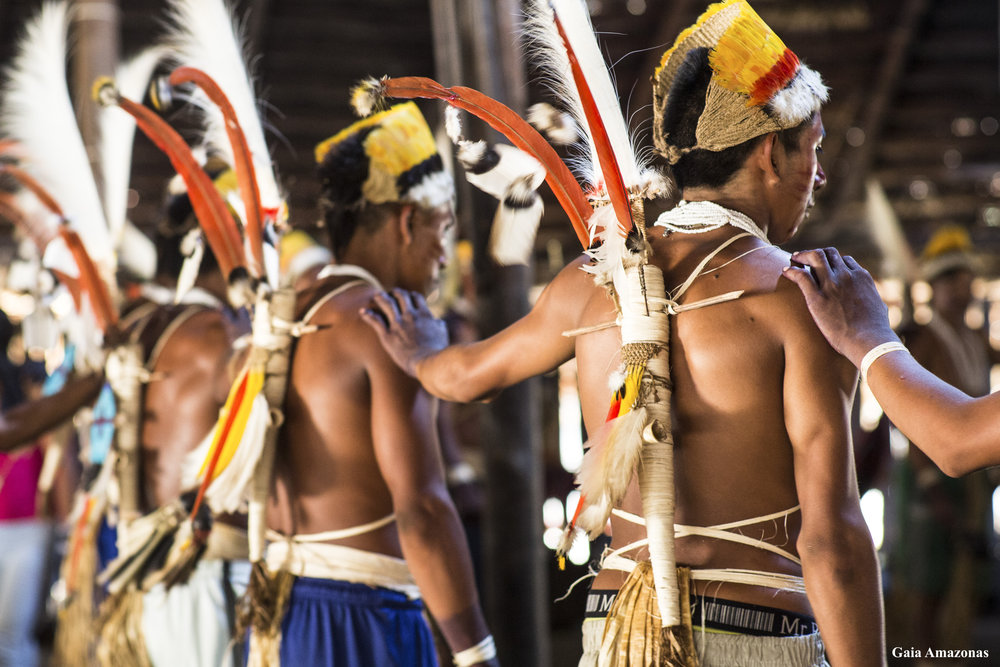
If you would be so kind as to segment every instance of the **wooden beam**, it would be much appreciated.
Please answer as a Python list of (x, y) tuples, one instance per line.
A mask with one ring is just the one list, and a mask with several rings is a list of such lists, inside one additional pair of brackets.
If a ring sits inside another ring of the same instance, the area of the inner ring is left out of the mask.
[(80, 130), (96, 181), (100, 185), (102, 178), (99, 160), (99, 109), (92, 97), (93, 82), (100, 76), (112, 76), (119, 60), (120, 9), (117, 0), (71, 0), (70, 9), (72, 39), (75, 43), (71, 74), (73, 98)]
[[(544, 549), (539, 538), (544, 529), (541, 514), (543, 484), (540, 410), (538, 404), (538, 380), (532, 379), (503, 391), (496, 399), (482, 409), (481, 445), (486, 469), (486, 501), (482, 516), (483, 602), (502, 664), (532, 667), (550, 664), (548, 584)], [(431, 6), (437, 75), (443, 84), (471, 86), (501, 101), (523, 114), (527, 87), (517, 38), (520, 9), (518, 0), (431, 0)], [(474, 246), (479, 330), (484, 337), (497, 332), (526, 314), (529, 309), (527, 294), (534, 274), (530, 267), (498, 267), (488, 255), (489, 224), (498, 202), (468, 186), (459, 169), (457, 178), (460, 228)], [(472, 118), (466, 123), (466, 135), (496, 141), (497, 134)]]
[(860, 195), (862, 185), (874, 160), (888, 107), (899, 85), (916, 31), (928, 10), (929, 0), (906, 0), (895, 27), (892, 31), (881, 66), (873, 81), (872, 94), (857, 125), (865, 132), (865, 142), (847, 153), (846, 158), (849, 163), (846, 180), (837, 187), (832, 209), (832, 218), (836, 219), (844, 214), (846, 203)]

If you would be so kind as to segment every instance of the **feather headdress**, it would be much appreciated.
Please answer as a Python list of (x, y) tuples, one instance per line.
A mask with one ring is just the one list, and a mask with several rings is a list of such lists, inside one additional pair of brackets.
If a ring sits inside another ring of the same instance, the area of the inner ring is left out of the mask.
[(135, 120), (137, 126), (168, 158), (176, 171), (182, 178), (187, 188), (191, 203), (228, 284), (229, 299), (237, 306), (242, 306), (253, 299), (254, 287), (249, 283), (242, 240), (226, 205), (210, 178), (204, 171), (188, 145), (178, 133), (152, 110), (122, 95), (112, 79), (103, 78), (95, 82), (93, 95), (103, 107), (118, 106)]
[[(246, 137), (246, 142), (253, 157), (262, 202), (265, 209), (276, 211), (282, 208), (284, 198), (275, 174), (275, 166), (271, 159), (260, 114), (259, 99), (254, 90), (252, 73), (248, 69), (244, 34), (224, 0), (170, 0), (170, 28), (166, 42), (173, 53), (178, 66), (189, 66), (201, 69), (225, 91)], [(229, 165), (235, 164), (232, 148), (226, 130), (226, 120), (218, 107), (205, 98), (195, 95), (191, 98), (206, 114), (204, 141), (211, 149), (220, 153)]]
[[(192, 81), (199, 87), (188, 98), (205, 113), (204, 145), (236, 169), (240, 179), (243, 208), (240, 217), (246, 228), (251, 273), (266, 272), (272, 285), (277, 281), (277, 252), (273, 244), (262, 244), (260, 240), (274, 236), (268, 229), (283, 226), (286, 213), (284, 198), (266, 140), (258, 97), (254, 90), (253, 77), (248, 65), (244, 34), (225, 0), (170, 0), (168, 44), (180, 69), (193, 68), (203, 73), (202, 78), (188, 70), (186, 76), (175, 70), (174, 84)], [(207, 80), (214, 84), (214, 90), (206, 86)]]
[(981, 270), (978, 259), (975, 255), (971, 238), (968, 231), (963, 227), (952, 224), (943, 226), (932, 235), (923, 249), (920, 258), (922, 276), (924, 280), (932, 280), (949, 272), (959, 270), (967, 270), (974, 274)]
[(590, 204), (572, 173), (553, 148), (540, 133), (508, 107), (476, 90), (462, 86), (446, 87), (431, 79), (423, 77), (406, 77), (394, 78), (385, 77), (362, 81), (352, 92), (352, 104), (357, 112), (364, 116), (387, 105), (385, 99), (437, 99), (474, 115), (505, 136), (516, 147), (542, 164), (545, 169), (545, 180), (568, 216), (576, 234), (585, 248), (589, 243), (587, 221), (591, 213)]
[[(431, 131), (415, 103), (404, 103), (359, 120), (318, 144), (315, 149), (315, 158), (321, 174), (325, 198), (338, 205), (348, 207), (395, 202), (413, 203), (425, 208), (432, 208), (453, 201), (454, 186), (450, 175), (445, 169)], [(367, 164), (367, 168), (359, 172), (358, 161)]]
[[(654, 143), (658, 152), (674, 164), (686, 153), (695, 149), (718, 151), (740, 144), (761, 135), (794, 127), (809, 118), (828, 98), (828, 91), (817, 72), (805, 66), (744, 0), (726, 0), (709, 6), (693, 25), (680, 33), (673, 46), (664, 53), (654, 75)], [(675, 99), (686, 96), (676, 88), (684, 83), (678, 75), (687, 60), (699, 50), (707, 50), (711, 76), (693, 144), (673, 136), (664, 121), (674, 113)]]
[[(100, 137), (98, 146), (103, 185), (103, 203), (109, 232), (118, 251), (118, 263), (134, 275), (147, 280), (155, 276), (156, 258), (156, 248), (152, 241), (127, 220), (128, 198), (135, 131), (135, 124), (132, 119), (105, 108), (99, 115)], [(116, 67), (115, 78), (123, 94), (128, 97), (141, 97), (148, 86), (154, 71), (165, 55), (165, 50), (160, 45), (144, 49), (129, 59), (123, 61)]]

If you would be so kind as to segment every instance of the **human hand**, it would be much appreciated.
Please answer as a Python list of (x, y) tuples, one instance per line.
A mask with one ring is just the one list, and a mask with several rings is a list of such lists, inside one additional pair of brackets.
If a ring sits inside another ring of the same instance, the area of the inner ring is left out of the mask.
[(783, 268), (783, 275), (794, 282), (803, 293), (808, 308), (818, 327), (832, 347), (858, 367), (867, 352), (879, 344), (899, 340), (888, 322), (888, 310), (880, 295), (870, 274), (850, 256), (842, 257), (835, 248), (827, 248), (793, 253), (791, 266)]
[(446, 324), (431, 313), (423, 296), (417, 293), (396, 288), (389, 292), (381, 292), (375, 295), (369, 307), (360, 311), (361, 318), (375, 330), (381, 343), (391, 357), (406, 373), (417, 378), (416, 367), (421, 360), (448, 346), (448, 337)]

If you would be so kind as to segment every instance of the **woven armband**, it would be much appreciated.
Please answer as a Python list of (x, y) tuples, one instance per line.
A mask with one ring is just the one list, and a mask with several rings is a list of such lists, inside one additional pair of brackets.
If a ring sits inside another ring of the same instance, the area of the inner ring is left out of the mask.
[(453, 661), (456, 667), (469, 667), (476, 664), (494, 659), (496, 656), (496, 648), (494, 639), (492, 635), (489, 635), (475, 645), (454, 654)]
[(907, 348), (899, 341), (893, 341), (878, 345), (867, 352), (864, 356), (860, 365), (861, 376), (865, 383), (867, 383), (867, 374), (873, 363), (886, 354), (896, 351), (901, 351), (908, 352)]

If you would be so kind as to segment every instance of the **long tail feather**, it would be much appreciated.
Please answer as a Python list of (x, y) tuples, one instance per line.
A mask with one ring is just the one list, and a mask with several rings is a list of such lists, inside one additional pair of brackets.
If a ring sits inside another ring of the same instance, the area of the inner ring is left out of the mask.
[(170, 160), (174, 168), (186, 184), (193, 208), (226, 279), (231, 279), (235, 269), (244, 265), (241, 239), (225, 204), (212, 182), (194, 157), (190, 148), (173, 128), (151, 110), (121, 95), (115, 88), (112, 81), (104, 79), (95, 84), (95, 96), (104, 106), (117, 105), (134, 118), (137, 125)]
[(237, 175), (240, 193), (244, 206), (244, 223), (251, 252), (249, 271), (254, 277), (261, 277), (264, 273), (263, 243), (262, 239), (263, 229), (259, 188), (252, 155), (245, 134), (232, 104), (226, 94), (210, 76), (197, 68), (184, 66), (174, 70), (169, 79), (170, 84), (175, 86), (187, 83), (195, 83), (220, 110), (225, 120), (225, 128), (230, 144), (234, 167)]
[[(135, 128), (135, 121), (130, 117), (124, 116), (110, 109), (103, 109), (100, 115), (100, 142), (99, 146), (101, 170), (103, 179), (103, 198), (109, 230), (116, 242), (122, 240), (126, 223), (128, 190), (130, 181)], [(131, 99), (138, 99), (144, 94), (155, 69), (167, 52), (162, 46), (154, 46), (146, 49), (119, 65), (115, 72), (115, 80), (122, 94)]]
[(516, 146), (539, 161), (546, 169), (546, 181), (569, 218), (583, 247), (587, 247), (589, 240), (587, 221), (591, 213), (590, 204), (572, 173), (548, 142), (533, 128), (508, 107), (476, 90), (459, 86), (448, 88), (431, 79), (423, 77), (411, 77), (385, 78), (363, 82), (353, 93), (352, 100), (359, 112), (373, 108), (384, 98), (412, 99), (416, 98), (437, 99), (473, 114), (502, 134)]
[[(622, 236), (626, 235), (633, 225), (633, 214), (627, 186), (622, 173), (622, 163), (616, 154), (608, 132), (604, 116), (590, 87), (583, 68), (573, 48), (569, 38), (557, 14), (555, 18), (557, 28), (565, 44), (574, 80), (581, 98), (581, 102), (596, 154), (600, 165), (606, 191), (617, 216)], [(621, 111), (617, 109), (613, 116), (621, 117)], [(636, 174), (636, 186), (639, 178)]]
[[(78, 279), (83, 290), (88, 294), (99, 328), (103, 331), (107, 331), (108, 327), (117, 322), (117, 314), (107, 285), (102, 279), (99, 271), (79, 235), (65, 224), (59, 228), (59, 235), (71, 252), (79, 273)], [(0, 165), (0, 172), (5, 172), (17, 179), (25, 188), (29, 190), (52, 212), (62, 217), (62, 209), (51, 194), (39, 183), (26, 172), (14, 165)]]
[[(246, 142), (253, 157), (262, 206), (270, 214), (281, 209), (283, 198), (265, 138), (264, 129), (254, 88), (252, 75), (248, 68), (244, 34), (224, 0), (170, 0), (167, 42), (175, 54), (179, 65), (196, 67), (202, 70), (225, 91), (246, 137)], [(205, 140), (208, 145), (226, 158), (229, 164), (234, 164), (233, 145), (228, 141), (227, 120), (215, 105), (195, 96), (192, 101), (203, 109), (207, 117)]]
[(64, 225), (59, 232), (73, 256), (80, 272), (80, 278), (84, 291), (88, 294), (99, 328), (106, 332), (110, 326), (116, 324), (118, 320), (117, 313), (106, 285), (101, 279), (98, 270), (78, 234)]
[(0, 216), (5, 217), (18, 228), (34, 243), (41, 256), (48, 244), (57, 234), (57, 226), (48, 222), (51, 217), (48, 212), (43, 213), (28, 208), (24, 198), (12, 193), (0, 191)]

